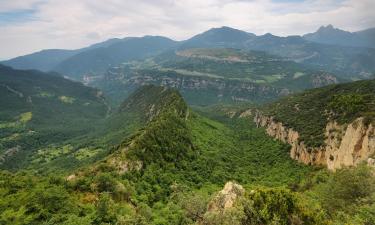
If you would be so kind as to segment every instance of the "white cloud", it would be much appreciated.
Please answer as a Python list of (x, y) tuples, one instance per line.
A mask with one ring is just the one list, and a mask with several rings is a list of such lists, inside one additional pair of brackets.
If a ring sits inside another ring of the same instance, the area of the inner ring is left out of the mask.
[(8, 58), (48, 48), (77, 48), (110, 38), (117, 37), (151, 35), (161, 35), (180, 40), (188, 38), (211, 27), (230, 26), (259, 34), (270, 32), (277, 35), (301, 34), (314, 31), (321, 25), (332, 24), (340, 28), (353, 31), (375, 26), (375, 15), (372, 11), (375, 7), (375, 0), (307, 0), (302, 2), (294, 3), (284, 1), (280, 2), (269, 0), (142, 0), (135, 1), (125, 0), (79, 0), (1, 0), (0, 5), (0, 13), (34, 9), (33, 20), (14, 23), (0, 23), (0, 58)]
[(45, 0), (1, 0), (0, 3), (0, 13), (3, 12), (7, 12), (15, 10), (28, 10), (33, 8), (39, 3), (41, 3)]

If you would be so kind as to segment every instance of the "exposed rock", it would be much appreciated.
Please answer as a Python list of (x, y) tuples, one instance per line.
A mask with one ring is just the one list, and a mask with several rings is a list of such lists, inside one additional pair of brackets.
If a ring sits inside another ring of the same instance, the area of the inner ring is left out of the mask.
[(368, 158), (367, 163), (368, 166), (375, 167), (375, 159), (372, 158)]
[(241, 118), (250, 117), (252, 114), (252, 110), (250, 109), (242, 112), (241, 111), (241, 115), (240, 113), (239, 118)]
[(69, 175), (66, 179), (68, 181), (72, 181), (76, 179), (76, 175), (74, 174)]
[(107, 73), (104, 79), (107, 82), (114, 82), (127, 88), (131, 88), (151, 84), (177, 89), (182, 93), (189, 93), (204, 92), (208, 91), (215, 94), (219, 102), (224, 99), (230, 99), (234, 101), (250, 101), (256, 99), (270, 99), (281, 96), (286, 96), (292, 92), (288, 89), (275, 87), (267, 84), (259, 84), (252, 81), (231, 79), (226, 79), (222, 77), (209, 75), (205, 76), (201, 75), (197, 75), (179, 74), (174, 72), (157, 74), (157, 76), (152, 72), (143, 71), (142, 73), (128, 74), (120, 68), (116, 69), (112, 67)]
[(244, 193), (244, 188), (240, 185), (233, 182), (227, 182), (224, 187), (224, 189), (220, 191), (208, 205), (208, 206), (207, 212), (219, 211), (223, 211), (227, 209), (232, 208), (234, 204), (238, 197), (242, 196)]
[(336, 122), (329, 122), (326, 127), (325, 134), (326, 138), (324, 146), (316, 148), (311, 148), (305, 145), (304, 142), (299, 140), (299, 133), (291, 128), (284, 127), (281, 122), (277, 122), (271, 117), (262, 116), (259, 112), (255, 116), (254, 121), (258, 127), (265, 127), (267, 134), (283, 142), (291, 145), (290, 156), (294, 159), (309, 165), (322, 165), (327, 166), (328, 169), (333, 170), (341, 168), (344, 166), (355, 166), (364, 161), (368, 160), (375, 152), (375, 129), (372, 124), (366, 125), (363, 118), (359, 118), (347, 125), (341, 125)]
[(0, 155), (0, 165), (4, 163), (7, 159), (7, 158), (11, 157), (21, 150), (21, 146), (18, 146), (17, 144), (17, 146), (7, 149), (4, 153)]

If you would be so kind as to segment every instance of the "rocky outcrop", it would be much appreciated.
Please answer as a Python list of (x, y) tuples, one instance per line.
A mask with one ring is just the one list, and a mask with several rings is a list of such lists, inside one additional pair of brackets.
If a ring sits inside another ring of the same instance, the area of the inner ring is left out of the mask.
[(330, 122), (326, 125), (325, 134), (326, 138), (325, 145), (317, 148), (312, 148), (305, 145), (304, 142), (299, 140), (299, 133), (291, 128), (285, 127), (281, 122), (277, 122), (271, 117), (265, 116), (258, 112), (257, 112), (254, 118), (254, 121), (258, 127), (265, 127), (267, 134), (283, 142), (291, 145), (290, 156), (294, 159), (306, 164), (313, 165), (322, 165), (331, 170), (342, 168), (344, 166), (355, 166), (361, 162), (367, 161), (370, 162), (372, 157), (375, 153), (375, 127), (371, 124), (366, 124), (363, 118), (358, 118), (351, 123), (346, 125), (341, 125), (336, 122)]
[(240, 185), (233, 182), (227, 182), (224, 187), (224, 189), (219, 192), (211, 201), (208, 205), (207, 212), (216, 212), (225, 211), (225, 210), (233, 207), (237, 198), (243, 195), (245, 191), (243, 187)]

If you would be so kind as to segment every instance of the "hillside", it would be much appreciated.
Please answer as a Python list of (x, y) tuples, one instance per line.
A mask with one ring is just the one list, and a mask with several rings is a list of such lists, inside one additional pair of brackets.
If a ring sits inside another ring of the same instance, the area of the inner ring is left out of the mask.
[(334, 169), (339, 168), (344, 165), (355, 165), (364, 160), (372, 156), (375, 151), (375, 146), (373, 142), (373, 133), (375, 114), (375, 80), (367, 80), (352, 83), (348, 83), (324, 87), (324, 88), (310, 90), (303, 93), (284, 98), (266, 106), (261, 109), (261, 113), (257, 115), (255, 119), (258, 125), (264, 126), (268, 128), (267, 132), (271, 135), (290, 143), (292, 145), (291, 156), (306, 163), (319, 164), (328, 165), (329, 168)]
[[(0, 221), (6, 224), (16, 221), (20, 224), (39, 224), (43, 221), (54, 224), (99, 224), (104, 223), (147, 224), (225, 224), (229, 221), (239, 224), (249, 224), (243, 221), (263, 221), (266, 225), (280, 221), (286, 224), (299, 224), (292, 221), (302, 221), (306, 224), (324, 224), (354, 221), (374, 221), (362, 215), (368, 206), (363, 203), (356, 203), (358, 199), (369, 198), (375, 187), (375, 182), (370, 175), (371, 171), (364, 167), (332, 174), (293, 161), (288, 154), (289, 146), (269, 137), (246, 118), (230, 118), (215, 109), (203, 109), (199, 113), (190, 109), (177, 91), (162, 87), (144, 86), (133, 93), (116, 112), (104, 120), (105, 124), (113, 122), (115, 118), (121, 118), (114, 123), (124, 120), (139, 120), (138, 128), (133, 128), (132, 135), (124, 135), (122, 141), (112, 145), (98, 145), (102, 150), (90, 147), (76, 150), (65, 147), (65, 152), (50, 159), (50, 164), (39, 163), (25, 171), (18, 173), (0, 172), (0, 177), (2, 181), (0, 192)], [(95, 160), (85, 164), (79, 164), (79, 159), (85, 158), (89, 154), (97, 154)], [(62, 158), (64, 163), (57, 171), (49, 168)], [(70, 167), (69, 160), (78, 163), (79, 167)], [(109, 125), (102, 134), (111, 135)], [(344, 212), (349, 218), (339, 217)], [(136, 115), (135, 119), (126, 115)], [(355, 189), (357, 195), (351, 195)], [(95, 141), (90, 144), (99, 144)]]
[[(60, 143), (75, 136), (85, 134), (88, 130), (92, 129), (92, 122), (106, 117), (109, 109), (100, 91), (66, 79), (57, 74), (48, 74), (36, 71), (18, 70), (14, 70), (9, 67), (0, 66), (0, 91), (1, 95), (0, 102), (0, 144), (1, 166), (12, 168), (22, 165), (22, 161), (26, 155), (33, 153), (39, 147), (54, 143)], [(17, 159), (18, 165), (12, 163)]]
[(172, 47), (176, 45), (173, 40), (167, 38), (156, 36), (146, 36), (139, 38), (132, 38), (124, 39), (120, 42), (116, 42), (107, 46), (91, 49), (78, 54), (71, 57), (58, 64), (53, 70), (61, 73), (73, 79), (82, 80), (87, 77), (102, 75), (109, 67), (116, 66), (127, 61), (140, 60), (154, 55)]
[(206, 105), (220, 103), (247, 102), (254, 103), (266, 102), (287, 94), (310, 88), (319, 87), (344, 81), (332, 74), (307, 68), (303, 65), (261, 52), (222, 48), (209, 49), (195, 48), (182, 50), (166, 52), (143, 61), (124, 64), (118, 67), (114, 67), (107, 71), (105, 77), (90, 84), (100, 88), (113, 100), (117, 103), (131, 92), (141, 85), (148, 84), (160, 85), (178, 89), (189, 104), (198, 105)]

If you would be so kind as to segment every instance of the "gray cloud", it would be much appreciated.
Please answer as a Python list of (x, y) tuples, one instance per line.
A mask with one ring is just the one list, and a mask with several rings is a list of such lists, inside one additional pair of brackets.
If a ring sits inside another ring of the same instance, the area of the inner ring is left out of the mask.
[(332, 24), (340, 28), (353, 31), (375, 26), (375, 15), (372, 11), (375, 7), (375, 1), (371, 0), (308, 0), (301, 2), (295, 2), (264, 0), (164, 0), (141, 0), (135, 1), (125, 0), (108, 0), (104, 1), (94, 0), (6, 0), (0, 2), (0, 13), (24, 10), (34, 10), (33, 20), (20, 23), (0, 23), (0, 45), (1, 49), (0, 58), (8, 58), (48, 48), (77, 48), (110, 38), (117, 37), (151, 35), (162, 35), (179, 40), (186, 39), (195, 34), (213, 27), (230, 26), (258, 34), (269, 32), (278, 35), (284, 35), (301, 34), (314, 31), (321, 25)]

